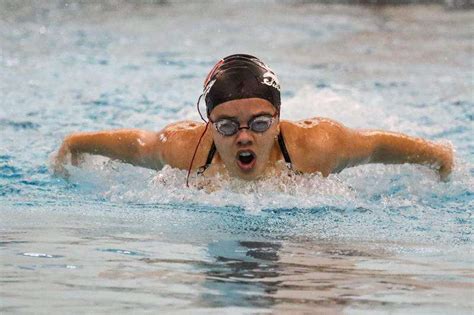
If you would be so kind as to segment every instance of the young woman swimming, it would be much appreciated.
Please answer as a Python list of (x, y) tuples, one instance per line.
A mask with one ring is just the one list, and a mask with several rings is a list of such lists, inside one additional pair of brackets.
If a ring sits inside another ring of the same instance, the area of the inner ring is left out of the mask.
[(77, 166), (79, 156), (84, 153), (101, 155), (135, 165), (160, 170), (164, 165), (201, 173), (210, 176), (219, 173), (247, 180), (255, 180), (273, 172), (285, 165), (298, 173), (321, 173), (324, 177), (348, 167), (370, 163), (383, 163), (388, 164), (413, 163), (426, 165), (438, 171), (441, 179), (446, 180), (453, 167), (453, 150), (448, 146), (394, 132), (350, 129), (335, 121), (318, 117), (294, 122), (280, 119), (280, 87), (278, 79), (274, 72), (258, 58), (248, 55), (238, 54), (229, 56), (218, 62), (207, 76), (201, 97), (205, 99), (208, 119), (207, 123), (184, 121), (171, 124), (158, 132), (133, 129), (73, 133), (65, 138), (55, 158), (54, 168), (57, 174), (67, 176), (64, 165), (70, 162)]

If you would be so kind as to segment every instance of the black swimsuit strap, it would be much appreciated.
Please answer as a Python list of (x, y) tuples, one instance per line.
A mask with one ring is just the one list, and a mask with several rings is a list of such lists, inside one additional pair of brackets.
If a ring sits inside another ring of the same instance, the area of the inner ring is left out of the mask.
[(286, 163), (290, 165), (291, 167), (291, 159), (287, 149), (282, 135), (281, 132), (280, 132), (278, 136), (278, 141), (280, 148), (281, 151), (284, 157)]
[(209, 151), (206, 161), (205, 165), (201, 166), (198, 171), (198, 174), (202, 174), (210, 165), (211, 164), (216, 151), (216, 147), (214, 143), (215, 142), (213, 142)]
[[(280, 133), (278, 136), (278, 141), (280, 148), (281, 151), (284, 157), (285, 161), (289, 166), (291, 169), (291, 159), (287, 149), (282, 135), (280, 131)], [(205, 166), (204, 164), (199, 170), (198, 173), (201, 174), (209, 167), (212, 162), (214, 156), (216, 152), (216, 147), (214, 143), (213, 141), (206, 160)]]
[(212, 144), (209, 152), (208, 155), (206, 162), (206, 166), (210, 165), (212, 161), (216, 151), (216, 147), (214, 141)]

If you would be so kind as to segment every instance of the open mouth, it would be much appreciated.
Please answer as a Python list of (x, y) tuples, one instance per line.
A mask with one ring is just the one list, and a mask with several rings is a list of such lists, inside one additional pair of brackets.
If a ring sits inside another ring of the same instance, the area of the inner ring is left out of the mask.
[(252, 169), (255, 164), (256, 160), (256, 156), (254, 155), (256, 154), (251, 151), (247, 150), (246, 151), (242, 151), (238, 152), (237, 157), (237, 163), (240, 168), (244, 171), (248, 171)]

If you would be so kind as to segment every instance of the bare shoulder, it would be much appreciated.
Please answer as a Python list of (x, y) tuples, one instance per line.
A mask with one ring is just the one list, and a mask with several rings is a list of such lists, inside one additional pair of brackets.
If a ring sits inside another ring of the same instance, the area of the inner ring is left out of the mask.
[(206, 124), (193, 121), (178, 121), (180, 122), (173, 123), (166, 126), (156, 134), (157, 138), (157, 141), (163, 145), (170, 145), (178, 149), (180, 146), (184, 146), (188, 148), (190, 143), (196, 143), (204, 131)]
[[(164, 163), (176, 168), (185, 169), (189, 166), (190, 161), (195, 148), (201, 136), (205, 129), (206, 124), (193, 121), (181, 121), (167, 125), (156, 134), (155, 144), (156, 142), (155, 152), (159, 152), (159, 159)], [(205, 148), (210, 147), (212, 140), (211, 141), (208, 131), (206, 133), (199, 148)], [(197, 164), (201, 159), (201, 150), (198, 150), (197, 157), (196, 156)]]
[(291, 157), (298, 169), (305, 172), (314, 172), (319, 171), (326, 175), (331, 171), (336, 159), (339, 149), (347, 138), (347, 133), (351, 131), (342, 124), (331, 119), (320, 117), (315, 117), (297, 121), (281, 121), (280, 128)]
[(299, 141), (321, 142), (334, 141), (339, 139), (342, 134), (349, 132), (349, 129), (342, 124), (332, 119), (321, 117), (315, 117), (297, 121), (289, 121), (283, 120), (280, 125), (282, 131), (285, 135), (285, 138), (289, 137)]
[(199, 122), (188, 120), (184, 120), (186, 121), (180, 121), (172, 123), (166, 126), (162, 129), (163, 132), (180, 133), (193, 133), (200, 130), (202, 131), (205, 126), (205, 124)]

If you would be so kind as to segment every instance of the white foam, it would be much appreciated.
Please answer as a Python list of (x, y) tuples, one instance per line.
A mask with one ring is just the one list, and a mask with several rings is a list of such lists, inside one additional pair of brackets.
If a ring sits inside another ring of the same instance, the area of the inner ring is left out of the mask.
[[(271, 179), (249, 182), (236, 179), (223, 182), (219, 179), (211, 180), (213, 193), (209, 194), (209, 189), (184, 189), (186, 172), (167, 167), (156, 173), (152, 171), (115, 162), (95, 156), (85, 163), (83, 172), (75, 170), (75, 180), (89, 182), (93, 178), (105, 186), (100, 190), (111, 200), (119, 200), (143, 202), (166, 202), (187, 201), (219, 206), (239, 206), (251, 211), (278, 206), (282, 207), (307, 208), (322, 204), (329, 204), (342, 207), (365, 203), (350, 186), (362, 189), (369, 179), (379, 183), (373, 190), (388, 191), (392, 188), (390, 182), (384, 182), (384, 178), (402, 174), (406, 175), (418, 172), (423, 175), (414, 176), (414, 180), (418, 181), (420, 176), (431, 182), (431, 186), (437, 186), (437, 177), (434, 172), (424, 167), (404, 166), (373, 166), (361, 167), (344, 171), (341, 175), (332, 175), (326, 178), (311, 174), (291, 178), (285, 175), (276, 176)], [(377, 121), (377, 127), (382, 127), (397, 118), (385, 115), (382, 110), (373, 110), (368, 116), (366, 106), (356, 101), (358, 92), (342, 87), (338, 88), (341, 93), (328, 89), (320, 90), (307, 86), (299, 90), (294, 97), (286, 101), (282, 109), (282, 115), (295, 120), (317, 115), (332, 117), (351, 125), (370, 127), (372, 120)], [(184, 115), (186, 119), (194, 115), (187, 109), (180, 110), (179, 115)], [(159, 141), (167, 141), (166, 135), (162, 134)], [(95, 175), (97, 169), (101, 172), (100, 176)], [(409, 184), (415, 187), (419, 184), (414, 182)], [(199, 180), (192, 176), (191, 181)]]

